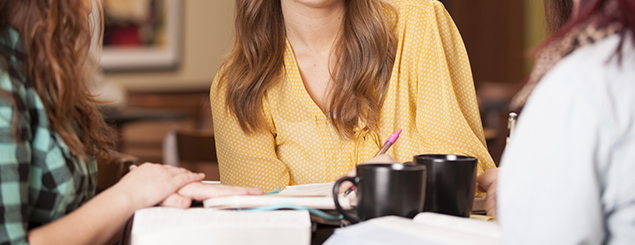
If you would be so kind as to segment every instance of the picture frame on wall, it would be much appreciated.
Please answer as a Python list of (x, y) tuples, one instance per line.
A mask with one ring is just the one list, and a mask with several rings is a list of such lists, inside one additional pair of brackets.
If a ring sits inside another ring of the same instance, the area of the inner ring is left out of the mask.
[(103, 46), (100, 61), (101, 68), (105, 71), (114, 71), (175, 69), (180, 62), (181, 50), (182, 0), (102, 0), (104, 15), (104, 23)]

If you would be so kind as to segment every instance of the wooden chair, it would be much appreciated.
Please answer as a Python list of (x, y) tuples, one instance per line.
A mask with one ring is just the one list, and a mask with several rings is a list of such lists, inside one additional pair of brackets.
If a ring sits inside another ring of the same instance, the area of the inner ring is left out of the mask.
[(105, 162), (98, 162), (98, 170), (97, 193), (98, 193), (108, 188), (116, 183), (120, 179), (128, 172), (131, 165), (137, 165), (139, 160), (137, 157), (123, 153), (119, 152), (114, 152), (112, 162), (107, 163)]
[[(137, 157), (127, 154), (119, 152), (114, 152), (113, 157), (111, 162), (98, 162), (98, 176), (96, 193), (99, 193), (110, 187), (120, 180), (125, 174), (127, 174), (131, 165), (138, 165), (139, 161)], [(131, 217), (124, 226), (114, 234), (106, 244), (122, 244), (120, 245), (128, 244), (129, 236), (131, 228)]]
[(213, 131), (195, 130), (180, 130), (176, 129), (169, 132), (163, 143), (163, 158), (164, 164), (179, 166), (195, 172), (202, 172), (206, 174), (206, 180), (218, 181), (220, 178), (215, 147), (215, 141)]

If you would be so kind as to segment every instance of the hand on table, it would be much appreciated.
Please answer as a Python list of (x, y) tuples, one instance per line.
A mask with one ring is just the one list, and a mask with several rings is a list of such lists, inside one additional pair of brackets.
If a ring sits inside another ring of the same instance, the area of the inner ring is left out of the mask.
[[(393, 158), (389, 155), (385, 154), (381, 154), (361, 164), (377, 164), (394, 163), (398, 163), (398, 161)], [(356, 176), (356, 168), (353, 168), (353, 169), (347, 172), (343, 175), (336, 178), (336, 181), (344, 177), (352, 177)], [(338, 192), (341, 193), (345, 192), (348, 188), (349, 189), (352, 185), (353, 184), (347, 181), (341, 184)]]
[(263, 195), (264, 192), (259, 188), (249, 188), (216, 184), (207, 184), (200, 182), (192, 182), (179, 189), (178, 192), (167, 197), (160, 205), (170, 207), (186, 208), (190, 207), (192, 200), (201, 201), (205, 200), (209, 198), (226, 196), (241, 195)]
[[(190, 207), (193, 200), (200, 201), (214, 197), (237, 195), (262, 195), (263, 191), (258, 188), (248, 188), (232, 186), (212, 184), (205, 184), (199, 181), (203, 180), (205, 175), (201, 173), (193, 173), (187, 169), (165, 165), (159, 165), (171, 170), (200, 176), (200, 179), (182, 184), (175, 190), (170, 193), (160, 201), (160, 206), (169, 207), (186, 208)], [(130, 172), (136, 172), (142, 169), (142, 165), (138, 167), (133, 165), (130, 169)]]
[(201, 173), (194, 173), (186, 169), (167, 165), (149, 163), (145, 163), (139, 166), (132, 166), (131, 171), (112, 187), (112, 191), (116, 191), (124, 195), (130, 202), (132, 210), (135, 210), (156, 205), (161, 202), (169, 196), (175, 193), (184, 186), (190, 183), (203, 181), (205, 175)]
[(497, 216), (496, 193), (498, 172), (498, 168), (492, 169), (486, 171), (478, 176), (477, 180), (478, 186), (479, 191), (486, 192), (487, 194), (484, 207), (486, 211), (488, 216), (495, 217)]

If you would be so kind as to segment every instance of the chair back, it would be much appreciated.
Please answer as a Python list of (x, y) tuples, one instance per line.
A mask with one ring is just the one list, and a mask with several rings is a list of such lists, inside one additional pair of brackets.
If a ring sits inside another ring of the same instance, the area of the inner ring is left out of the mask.
[(215, 147), (215, 140), (213, 132), (199, 131), (176, 131), (177, 153), (178, 151), (179, 161), (198, 162), (217, 162), (217, 157)]
[(163, 147), (164, 164), (166, 164), (183, 167), (192, 171), (198, 172), (202, 172), (206, 174), (206, 180), (220, 180), (216, 152), (214, 135), (212, 131), (196, 130), (182, 130), (178, 129), (170, 131), (164, 140)]
[(98, 162), (98, 171), (97, 190), (97, 194), (113, 185), (117, 182), (128, 172), (131, 165), (137, 165), (139, 160), (137, 157), (127, 154), (119, 152), (113, 152), (113, 156), (111, 162)]

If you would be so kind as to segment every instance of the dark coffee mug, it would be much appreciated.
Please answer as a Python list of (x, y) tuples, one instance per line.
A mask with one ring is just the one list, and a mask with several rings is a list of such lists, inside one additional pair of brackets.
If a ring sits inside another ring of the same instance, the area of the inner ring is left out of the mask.
[(477, 159), (473, 157), (468, 156), (445, 154), (424, 154), (414, 156), (413, 161), (415, 165), (421, 165), (426, 167), (427, 171), (427, 179), (425, 197), (424, 212), (433, 212), (446, 214), (463, 217), (468, 217), (470, 216), (475, 194), (477, 171)]
[[(357, 177), (347, 177), (340, 179), (334, 184), (333, 191), (333, 195), (336, 208), (349, 222), (355, 223), (377, 217), (390, 215), (394, 215), (411, 218), (421, 211), (425, 196), (426, 170), (424, 166), (406, 165), (399, 163), (391, 164), (365, 164), (357, 166), (356, 173)], [(357, 201), (356, 215), (343, 210), (338, 201), (338, 192), (341, 184), (346, 181), (350, 181), (356, 188)]]

